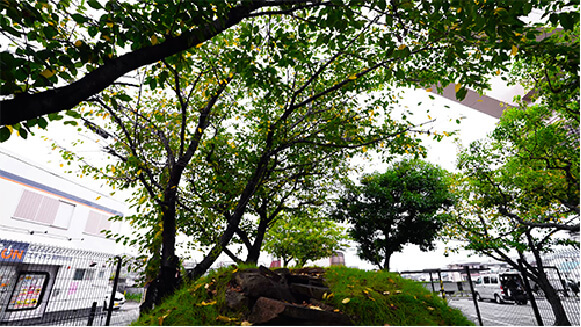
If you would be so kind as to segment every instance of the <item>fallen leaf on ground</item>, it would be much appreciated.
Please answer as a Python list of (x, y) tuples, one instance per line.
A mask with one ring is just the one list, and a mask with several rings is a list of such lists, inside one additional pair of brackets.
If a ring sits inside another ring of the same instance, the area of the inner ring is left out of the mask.
[(349, 303), (350, 302), (350, 298), (344, 298), (342, 301), (343, 304)]

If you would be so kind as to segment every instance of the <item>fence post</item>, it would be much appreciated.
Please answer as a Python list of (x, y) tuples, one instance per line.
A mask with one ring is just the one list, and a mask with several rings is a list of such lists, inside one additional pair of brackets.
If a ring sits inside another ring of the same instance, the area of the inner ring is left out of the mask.
[(525, 271), (524, 272), (524, 267), (521, 259), (516, 260), (518, 261), (520, 273), (523, 279), (523, 283), (533, 310), (538, 326), (543, 326), (544, 324), (541, 316), (534, 296), (532, 292), (528, 278)]
[(117, 289), (119, 276), (121, 268), (122, 261), (121, 257), (116, 257), (117, 261), (117, 265), (113, 288), (111, 294), (110, 298), (108, 311), (107, 313), (106, 326), (109, 326), (114, 304), (114, 300), (116, 291)]
[(435, 293), (435, 289), (433, 281), (433, 277), (432, 272), (429, 272), (431, 285), (432, 287), (433, 292)]
[(465, 271), (470, 288), (474, 305), (476, 310), (478, 321), (480, 326), (483, 326), (482, 320), (477, 299), (476, 294), (474, 290), (471, 278), (471, 275), (469, 266), (465, 266)]
[(440, 289), (441, 295), (444, 300), (446, 299), (445, 295), (444, 286), (442, 278), (441, 271), (439, 268), (437, 272), (440, 284)]
[(93, 323), (97, 306), (97, 302), (93, 302), (89, 315), (88, 322), (87, 321), (87, 326), (93, 326)]

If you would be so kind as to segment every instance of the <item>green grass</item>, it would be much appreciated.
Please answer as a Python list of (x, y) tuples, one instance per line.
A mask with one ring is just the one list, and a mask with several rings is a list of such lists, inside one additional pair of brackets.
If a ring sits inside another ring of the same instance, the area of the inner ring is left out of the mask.
[(140, 302), (142, 298), (142, 294), (134, 294), (126, 293), (125, 296), (126, 301), (131, 302)]
[(329, 267), (326, 273), (326, 279), (332, 292), (327, 297), (325, 301), (351, 317), (356, 325), (474, 325), (459, 310), (450, 308), (444, 300), (432, 294), (419, 283), (401, 278), (398, 274), (383, 272), (367, 272), (359, 269), (342, 267)]
[[(161, 305), (155, 307), (155, 309), (143, 315), (135, 322), (131, 325), (176, 325), (183, 326), (206, 325), (238, 325), (246, 312), (232, 312), (225, 304), (224, 296), (227, 283), (231, 280), (232, 273), (236, 270), (232, 267), (228, 267), (212, 271), (207, 275), (194, 282), (190, 282), (179, 290), (172, 296), (168, 297)], [(240, 269), (248, 268), (243, 266)]]
[[(341, 267), (333, 267), (327, 269), (326, 278), (331, 291), (324, 300), (350, 317), (356, 325), (474, 325), (458, 310), (450, 308), (444, 300), (432, 294), (419, 283), (404, 279), (395, 273), (375, 272), (366, 272), (358, 269)], [(133, 325), (239, 325), (250, 312), (234, 312), (225, 305), (224, 297), (226, 285), (230, 280), (235, 268), (229, 267), (214, 271), (199, 280), (186, 285), (153, 310), (139, 318)], [(240, 270), (248, 267), (241, 266)]]

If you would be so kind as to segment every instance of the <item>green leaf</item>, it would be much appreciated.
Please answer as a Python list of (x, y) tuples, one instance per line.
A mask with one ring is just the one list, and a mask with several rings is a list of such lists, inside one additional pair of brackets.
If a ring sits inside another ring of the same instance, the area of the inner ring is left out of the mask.
[(0, 129), (0, 142), (5, 142), (10, 136), (10, 131), (7, 127), (3, 127), (1, 128)]
[(87, 4), (92, 8), (97, 9), (102, 9), (102, 7), (100, 3), (96, 0), (88, 0)]

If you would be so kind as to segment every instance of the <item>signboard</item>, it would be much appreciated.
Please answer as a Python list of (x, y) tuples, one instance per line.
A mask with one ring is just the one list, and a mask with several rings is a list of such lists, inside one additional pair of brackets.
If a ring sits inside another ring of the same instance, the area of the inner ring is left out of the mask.
[(29, 244), (25, 243), (7, 240), (0, 240), (0, 262), (23, 262), (23, 261), (28, 250)]
[(8, 305), (7, 310), (11, 311), (16, 310), (25, 310), (36, 309), (41, 302), (48, 280), (48, 273), (21, 273), (18, 279)]

